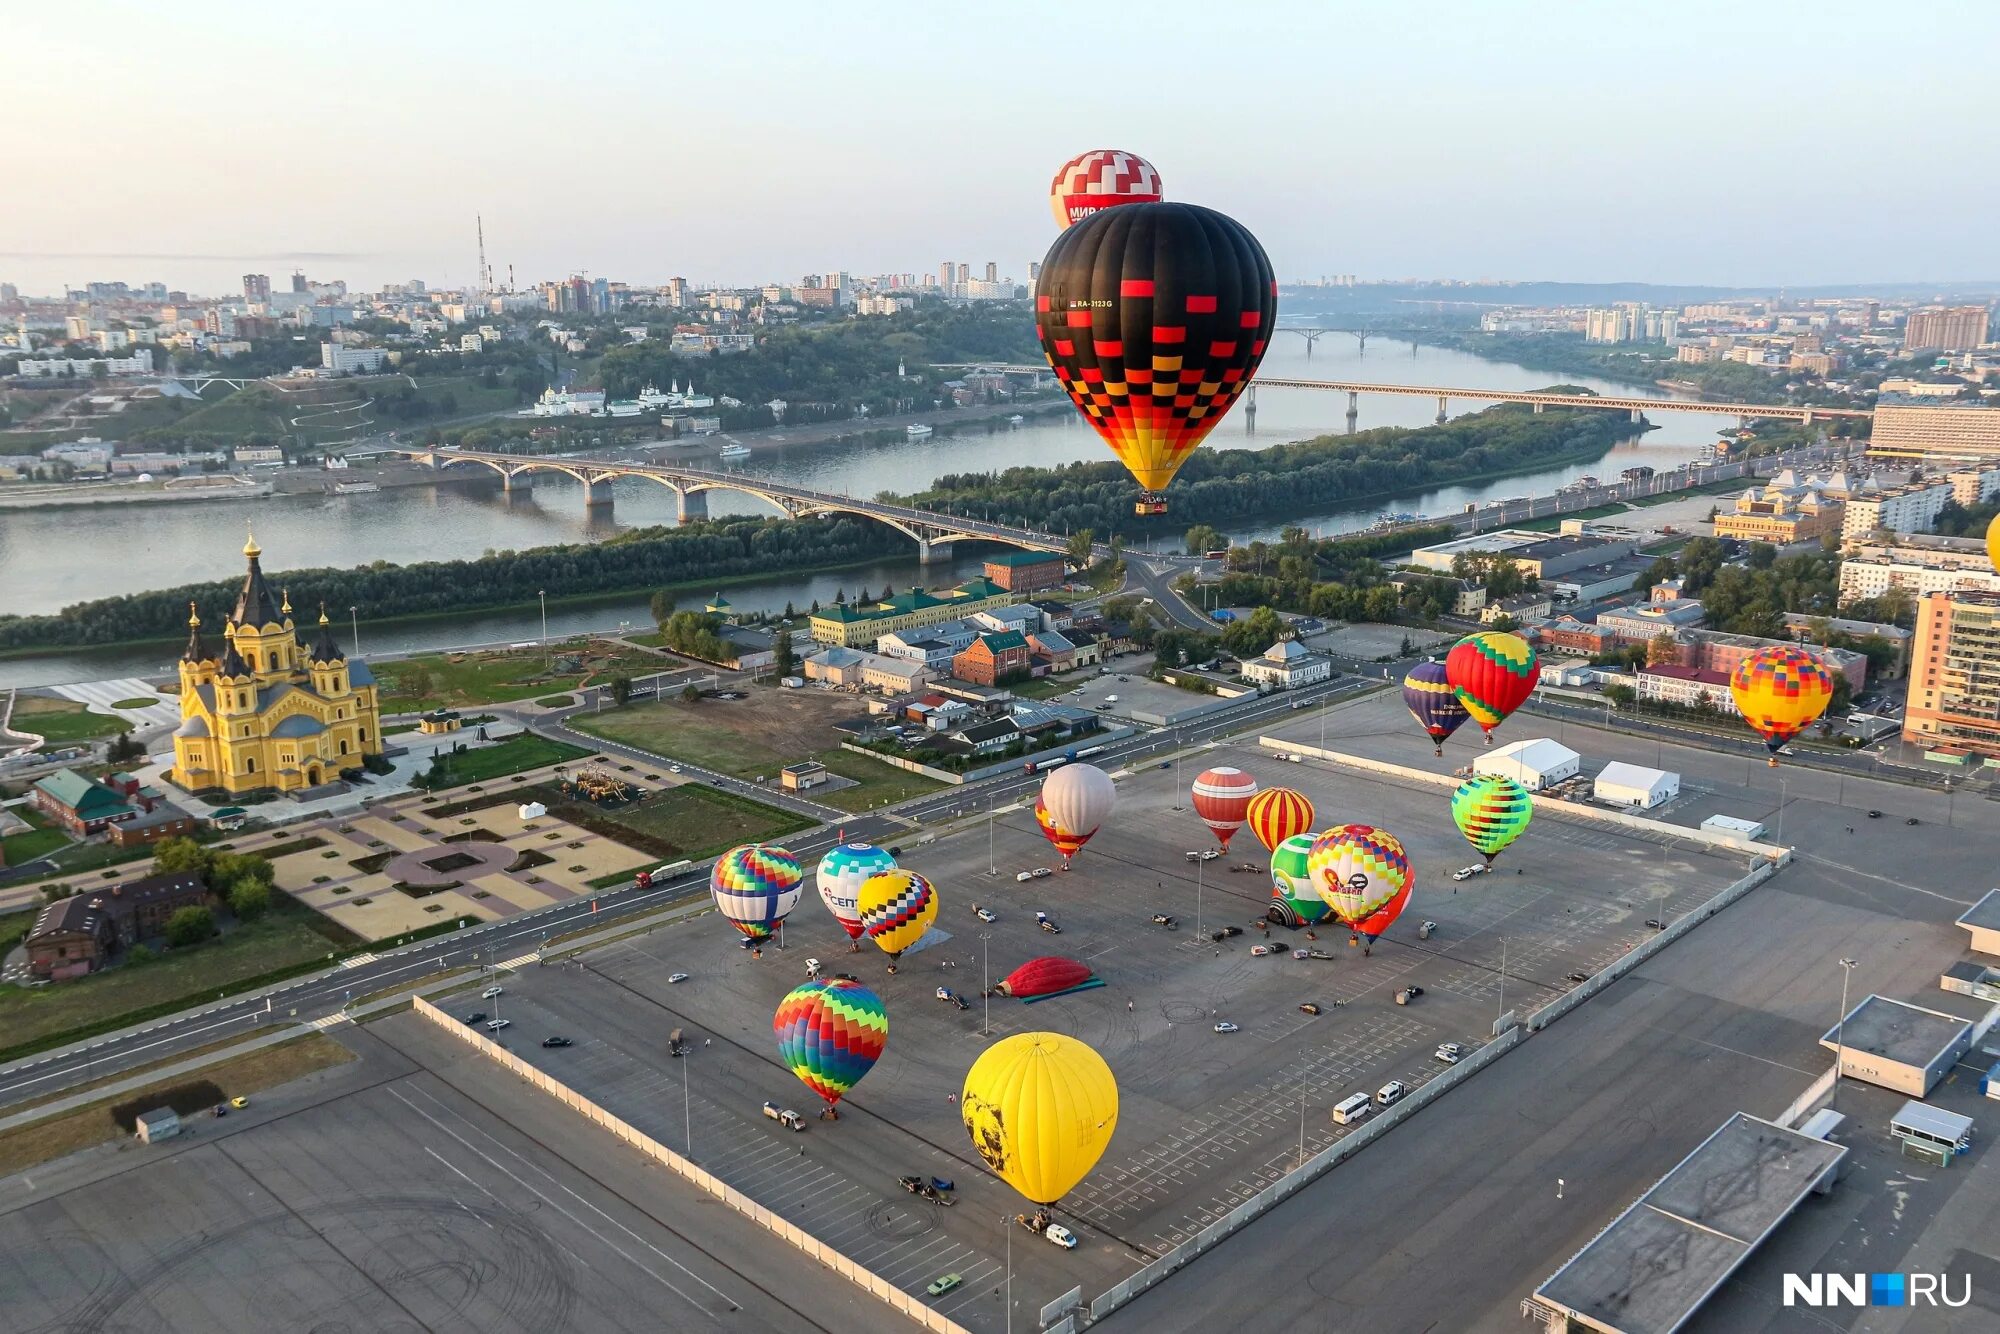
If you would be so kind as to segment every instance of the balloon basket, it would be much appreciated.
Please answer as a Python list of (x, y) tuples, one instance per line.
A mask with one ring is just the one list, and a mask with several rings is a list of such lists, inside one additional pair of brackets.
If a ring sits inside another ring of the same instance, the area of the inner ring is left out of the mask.
[(1164, 515), (1168, 510), (1168, 505), (1164, 497), (1156, 493), (1142, 492), (1134, 507), (1134, 515), (1143, 516)]

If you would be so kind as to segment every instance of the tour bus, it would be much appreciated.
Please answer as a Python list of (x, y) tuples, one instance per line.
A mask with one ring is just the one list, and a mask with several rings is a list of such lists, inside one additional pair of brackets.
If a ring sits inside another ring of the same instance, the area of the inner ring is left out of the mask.
[(1332, 1119), (1335, 1124), (1345, 1125), (1354, 1123), (1366, 1117), (1374, 1106), (1368, 1094), (1355, 1094), (1336, 1104), (1332, 1110)]

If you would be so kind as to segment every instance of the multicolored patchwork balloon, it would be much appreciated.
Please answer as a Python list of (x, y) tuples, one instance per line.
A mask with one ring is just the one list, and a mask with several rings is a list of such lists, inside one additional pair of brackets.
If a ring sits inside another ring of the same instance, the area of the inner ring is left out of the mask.
[(869, 1072), (884, 1050), (889, 1032), (885, 1007), (877, 995), (861, 983), (845, 979), (812, 980), (786, 994), (775, 1012), (773, 1026), (782, 1062), (831, 1108)]
[(1316, 838), (1308, 851), (1307, 862), (1312, 885), (1340, 920), (1359, 932), (1365, 922), (1377, 923), (1369, 934), (1377, 934), (1402, 910), (1397, 905), (1384, 921), (1379, 918), (1400, 898), (1405, 901), (1414, 876), (1411, 863), (1399, 839), (1385, 831), (1363, 824), (1347, 824), (1325, 831)]
[(869, 877), (897, 868), (895, 858), (886, 850), (868, 843), (841, 843), (832, 848), (819, 862), (816, 874), (817, 888), (823, 903), (852, 940), (858, 939), (864, 931), (857, 904), (860, 888)]
[(868, 878), (862, 886), (856, 903), (865, 933), (893, 959), (918, 941), (937, 917), (939, 906), (935, 889), (925, 877), (905, 869), (897, 868)]
[(1488, 774), (1473, 777), (1455, 790), (1451, 805), (1454, 822), (1471, 845), (1484, 856), (1488, 865), (1528, 827), (1533, 813), (1532, 797), (1521, 784), (1504, 775)]
[(1261, 791), (1249, 802), (1248, 823), (1255, 837), (1270, 851), (1275, 853), (1279, 846), (1294, 836), (1310, 830), (1315, 818), (1315, 809), (1311, 801), (1301, 793), (1291, 788), (1280, 787)]
[(1215, 835), (1221, 848), (1226, 852), (1231, 838), (1245, 823), (1252, 800), (1259, 790), (1254, 776), (1232, 766), (1218, 766), (1202, 772), (1195, 780), (1192, 789), (1192, 804), (1196, 814)]
[(1431, 659), (1414, 666), (1403, 682), (1402, 697), (1410, 713), (1433, 741), (1436, 755), (1441, 756), (1443, 744), (1470, 716), (1450, 683), (1446, 665)]
[(1330, 913), (1329, 905), (1315, 890), (1309, 870), (1309, 853), (1315, 839), (1311, 834), (1301, 833), (1285, 838), (1273, 851), (1271, 862), (1272, 902), (1266, 914), (1271, 920), (1293, 928), (1316, 924)]
[(1731, 696), (1744, 720), (1765, 739), (1772, 767), (1777, 765), (1777, 752), (1823, 714), (1833, 697), (1833, 680), (1827, 669), (1806, 650), (1794, 645), (1775, 645), (1756, 650), (1740, 662), (1730, 677)]
[(1537, 654), (1522, 637), (1508, 632), (1488, 631), (1465, 637), (1448, 653), (1445, 665), (1447, 678), (1464, 710), (1480, 725), (1490, 746), (1492, 730), (1531, 696), (1538, 679)]
[(768, 939), (776, 925), (791, 913), (802, 895), (804, 872), (796, 855), (774, 844), (746, 844), (731, 849), (716, 861), (711, 873), (711, 891), (720, 915), (752, 940)]

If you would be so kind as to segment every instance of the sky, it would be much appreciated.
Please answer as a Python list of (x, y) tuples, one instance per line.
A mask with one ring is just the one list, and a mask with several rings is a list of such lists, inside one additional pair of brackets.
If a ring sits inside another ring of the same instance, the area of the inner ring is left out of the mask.
[(1916, 16), (1878, 3), (1346, 3), (952, 4), (826, 3), (343, 3), (313, 6), (65, 0), (0, 13), (7, 72), (0, 144), (0, 278), (39, 294), (101, 278), (225, 292), (247, 271), (449, 285), (473, 278), (478, 214), (495, 273), (526, 283), (580, 272), (632, 283), (796, 281), (803, 273), (932, 271), (947, 258), (1021, 278), (1053, 239), (1047, 183), (1060, 162), (1089, 147), (1126, 147), (1157, 165), (1168, 196), (1228, 211), (1259, 235), (1284, 281), (1327, 274), (1790, 286), (1996, 277), (2000, 179), (1990, 151), (2000, 4), (1930, 3)]

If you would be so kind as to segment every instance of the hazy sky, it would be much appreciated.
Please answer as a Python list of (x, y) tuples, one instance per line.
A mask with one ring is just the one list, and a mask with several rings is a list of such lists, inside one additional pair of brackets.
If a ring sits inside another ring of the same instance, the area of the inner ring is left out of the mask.
[(475, 267), (474, 214), (484, 213), (489, 260), (524, 283), (578, 270), (622, 280), (794, 280), (805, 271), (931, 271), (946, 257), (1021, 275), (1053, 238), (1045, 191), (1056, 164), (1090, 146), (1129, 147), (1159, 166), (1168, 196), (1230, 211), (1260, 235), (1282, 278), (1334, 274), (1793, 284), (1993, 277), (2000, 182), (1992, 151), (2000, 5), (1839, 3), (1295, 3), (1113, 4), (637, 3), (111, 3), (65, 0), (0, 12), (5, 118), (0, 124), (0, 278), (39, 292), (99, 277), (225, 291), (247, 270), (381, 281), (464, 282)]

